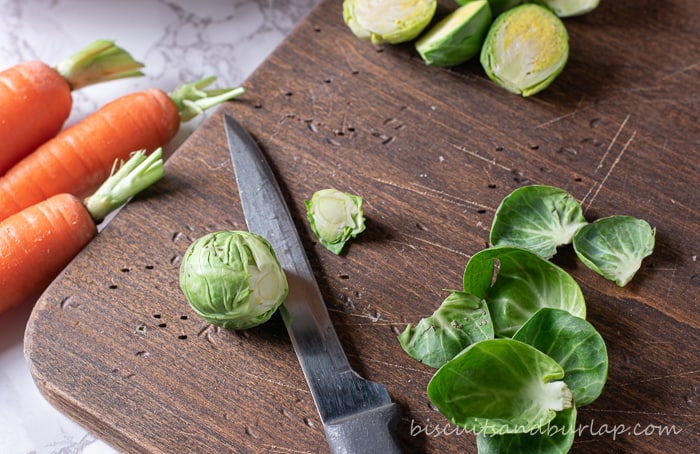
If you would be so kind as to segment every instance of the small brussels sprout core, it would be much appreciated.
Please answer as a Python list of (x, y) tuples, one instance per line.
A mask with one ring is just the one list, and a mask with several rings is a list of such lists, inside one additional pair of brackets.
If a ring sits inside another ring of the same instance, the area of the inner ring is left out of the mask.
[(412, 40), (417, 37), (430, 22), (434, 16), (437, 6), (437, 0), (343, 0), (343, 17), (346, 24), (358, 38), (377, 44), (387, 43), (395, 44)]
[(569, 49), (568, 34), (562, 21), (548, 9), (535, 4), (525, 4), (511, 9), (496, 17), (488, 33), (481, 51), (481, 63), (488, 77), (507, 90), (525, 97), (535, 94), (548, 86), (563, 69), (568, 59)]
[(595, 9), (599, 5), (599, 0), (531, 0), (549, 8), (558, 16), (563, 18), (582, 15)]
[(207, 234), (194, 241), (185, 252), (181, 265), (179, 278), (180, 286), (193, 310), (209, 323), (229, 329), (241, 330), (251, 328), (266, 322), (284, 301), (288, 292), (288, 286), (285, 274), (270, 244), (261, 236), (245, 231), (219, 231)]
[(416, 41), (415, 47), (427, 65), (432, 66), (447, 67), (461, 64), (478, 55), (492, 20), (491, 10), (489, 4), (486, 0), (475, 0), (456, 9), (440, 21)]
[(340, 254), (346, 242), (360, 234), (365, 228), (365, 221), (362, 209), (362, 198), (352, 194), (330, 188), (317, 191), (310, 200), (304, 202), (307, 210), (307, 216), (312, 230), (323, 246), (336, 254)]

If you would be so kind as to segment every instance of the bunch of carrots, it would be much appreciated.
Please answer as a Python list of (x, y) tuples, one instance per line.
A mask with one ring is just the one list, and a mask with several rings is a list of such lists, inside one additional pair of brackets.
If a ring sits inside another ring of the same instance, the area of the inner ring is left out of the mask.
[[(71, 91), (94, 83), (142, 74), (139, 70), (143, 65), (109, 41), (97, 42), (53, 68), (41, 62), (21, 63), (0, 73), (0, 246), (0, 313), (21, 303), (45, 288), (97, 233), (96, 227), (106, 213), (95, 208), (95, 200), (104, 200), (104, 193), (108, 191), (111, 202), (105, 205), (112, 210), (155, 181), (152, 170), (146, 180), (139, 176), (125, 177), (122, 171), (115, 172), (115, 163), (123, 162), (122, 168), (138, 167), (151, 154), (157, 156), (162, 170), (161, 150), (177, 133), (181, 123), (190, 120), (207, 109), (245, 93), (244, 87), (229, 89), (206, 89), (216, 78), (210, 77), (183, 84), (170, 94), (155, 88), (128, 94), (112, 101), (70, 127), (62, 129), (72, 105)], [(115, 186), (120, 188), (117, 198), (112, 195)], [(148, 181), (147, 186), (134, 181)]]

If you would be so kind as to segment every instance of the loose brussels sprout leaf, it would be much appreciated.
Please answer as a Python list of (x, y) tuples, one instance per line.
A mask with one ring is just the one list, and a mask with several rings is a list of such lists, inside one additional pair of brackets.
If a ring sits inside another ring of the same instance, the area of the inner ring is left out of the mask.
[(503, 199), (496, 211), (490, 233), (490, 243), (495, 246), (514, 246), (524, 248), (532, 251), (544, 258), (548, 259), (555, 255), (558, 246), (569, 244), (577, 230), (588, 223), (582, 213), (582, 208), (572, 195), (561, 189), (554, 187), (542, 185), (521, 186)]
[(564, 370), (564, 381), (572, 392), (575, 404), (579, 408), (595, 401), (601, 394), (607, 378), (608, 368), (608, 360), (606, 346), (602, 337), (590, 323), (563, 310), (547, 308), (543, 308), (534, 314), (515, 334), (512, 338), (533, 346), (558, 362)]
[(495, 336), (510, 337), (538, 310), (543, 307), (549, 307), (565, 310), (577, 317), (585, 318), (586, 312), (585, 300), (578, 284), (568, 273), (556, 265), (525, 249), (509, 247), (498, 247), (483, 250), (474, 255), (467, 264), (464, 274), (464, 291), (486, 300), (494, 326)]
[(362, 208), (362, 197), (332, 189), (323, 189), (315, 193), (310, 200), (304, 202), (307, 210), (307, 216), (312, 230), (323, 246), (336, 254), (340, 253), (347, 242), (361, 233), (365, 228), (365, 220)]
[(577, 412), (574, 407), (557, 413), (554, 419), (545, 425), (529, 433), (497, 435), (489, 435), (477, 434), (477, 448), (479, 454), (527, 453), (548, 454), (564, 454), (568, 453), (574, 441), (576, 430), (576, 420)]
[[(510, 9), (523, 3), (524, 0), (488, 0), (493, 17), (494, 17), (509, 9)], [(476, 0), (456, 0), (456, 3), (460, 5), (464, 5), (470, 2), (478, 1)]]
[(441, 20), (426, 33), (416, 41), (415, 47), (427, 65), (442, 67), (454, 66), (465, 62), (478, 54), (492, 19), (490, 7), (486, 0), (476, 0), (458, 8)]
[(283, 302), (288, 292), (288, 284), (283, 270), (270, 244), (261, 236), (243, 231), (219, 231), (204, 235), (193, 242), (186, 250), (180, 267), (179, 284), (192, 309), (209, 323), (229, 329), (241, 330), (250, 328), (266, 322)]
[(563, 18), (581, 15), (585, 14), (595, 9), (599, 5), (599, 0), (530, 0), (530, 1), (541, 4), (549, 8), (558, 16)]
[(580, 229), (574, 237), (573, 242), (575, 253), (584, 264), (604, 277), (615, 282), (620, 287), (627, 285), (632, 279), (640, 267), (643, 259), (652, 254), (655, 244), (655, 230), (646, 221), (629, 216), (615, 215), (606, 218), (602, 218)]
[(380, 44), (384, 43), (395, 44), (412, 40), (418, 36), (427, 26), (434, 16), (437, 6), (437, 0), (343, 0), (343, 17), (346, 24), (359, 39), (370, 41), (375, 44)]
[(513, 339), (492, 339), (473, 344), (439, 369), (428, 384), (427, 391), (429, 398), (442, 414), (454, 424), (468, 430), (483, 434), (523, 433), (539, 428), (554, 419), (556, 412), (572, 407), (572, 396), (567, 386), (561, 379), (565, 373), (557, 362), (533, 347)]
[(412, 357), (431, 367), (438, 368), (453, 358), (465, 348), (473, 343), (494, 338), (493, 328), (486, 303), (475, 296), (465, 292), (453, 291), (443, 302), (431, 317), (421, 319), (414, 329), (410, 324), (398, 338), (403, 349)]
[(525, 97), (535, 94), (550, 85), (563, 69), (568, 59), (569, 51), (568, 33), (562, 21), (548, 9), (535, 4), (525, 4), (508, 10), (496, 17), (487, 34), (480, 56), (481, 63), (488, 77), (502, 87), (511, 92)]

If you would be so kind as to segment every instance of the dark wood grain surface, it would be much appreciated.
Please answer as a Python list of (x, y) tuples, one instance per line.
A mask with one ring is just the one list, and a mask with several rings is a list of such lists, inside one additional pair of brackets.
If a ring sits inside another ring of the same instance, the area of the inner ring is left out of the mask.
[[(570, 33), (571, 57), (563, 73), (545, 92), (525, 100), (490, 83), (476, 61), (451, 70), (425, 67), (410, 45), (379, 47), (357, 40), (342, 22), (340, 1), (323, 0), (245, 84), (250, 92), (211, 115), (167, 162), (165, 179), (126, 206), (39, 299), (26, 331), (26, 356), (38, 388), (52, 404), (123, 452), (327, 452), (323, 430), (283, 324), (277, 315), (266, 325), (244, 332), (227, 332), (207, 325), (191, 311), (177, 283), (181, 254), (196, 237), (218, 229), (245, 229), (220, 114), (230, 113), (249, 129), (270, 159), (297, 223), (335, 326), (353, 367), (364, 377), (383, 383), (404, 411), (399, 433), (407, 452), (476, 452), (474, 436), (451, 426), (429, 403), (424, 391), (433, 371), (405, 355), (395, 337), (406, 325), (432, 313), (450, 289), (459, 287), (468, 257), (486, 247), (493, 215), (502, 198), (521, 185), (535, 183), (564, 187), (582, 203), (588, 220), (623, 213), (647, 220), (656, 230), (656, 248), (630, 285), (622, 289), (582, 266), (569, 247), (562, 248), (554, 260), (578, 280), (588, 303), (588, 319), (607, 341), (610, 377), (600, 400), (580, 410), (574, 452), (625, 453), (688, 453), (700, 446), (699, 346), (700, 162), (700, 3), (695, 0), (604, 0), (594, 13), (564, 21)], [(334, 187), (363, 196), (368, 229), (339, 257), (316, 243), (304, 218), (303, 201), (324, 187)]]

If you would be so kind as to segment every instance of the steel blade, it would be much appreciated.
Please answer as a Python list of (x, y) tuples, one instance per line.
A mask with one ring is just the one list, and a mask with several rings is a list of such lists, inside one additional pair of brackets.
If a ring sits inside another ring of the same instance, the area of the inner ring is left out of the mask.
[[(326, 432), (329, 443), (334, 452), (352, 452), (359, 448), (362, 452), (399, 452), (393, 430), (398, 414), (398, 406), (392, 402), (385, 386), (362, 378), (351, 368), (335, 331), (292, 217), (273, 173), (263, 153), (246, 129), (230, 116), (223, 115), (236, 180), (248, 229), (266, 238), (273, 248), (287, 276), (289, 284), (289, 294), (280, 310)], [(386, 434), (379, 433), (376, 440), (371, 434), (374, 425), (383, 423), (387, 427), (381, 428)]]

